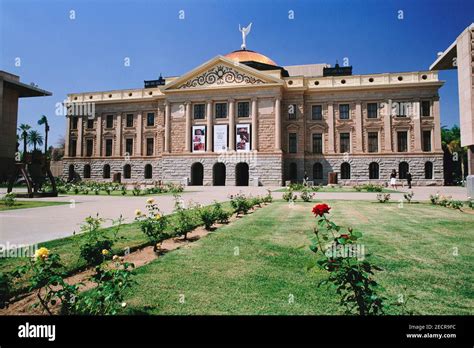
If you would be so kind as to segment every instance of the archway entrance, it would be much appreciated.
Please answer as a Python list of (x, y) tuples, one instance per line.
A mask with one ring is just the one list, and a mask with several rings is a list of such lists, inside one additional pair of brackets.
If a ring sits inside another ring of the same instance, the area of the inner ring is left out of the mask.
[(236, 180), (236, 186), (248, 186), (249, 184), (249, 167), (247, 163), (243, 162), (236, 164), (235, 174)]
[(214, 164), (213, 169), (213, 185), (216, 186), (225, 186), (226, 174), (226, 167), (224, 163), (219, 162)]
[(75, 176), (75, 172), (74, 165), (72, 164), (70, 164), (68, 170), (68, 181), (70, 182), (74, 180)]
[(203, 184), (203, 173), (204, 171), (202, 163), (196, 162), (191, 167), (191, 181), (190, 185), (195, 186), (202, 186)]

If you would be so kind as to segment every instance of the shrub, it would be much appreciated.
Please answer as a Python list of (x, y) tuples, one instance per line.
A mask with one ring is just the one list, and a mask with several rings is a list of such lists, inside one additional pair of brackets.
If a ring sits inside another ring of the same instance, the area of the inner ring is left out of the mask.
[(135, 210), (135, 220), (138, 221), (141, 230), (147, 237), (152, 244), (155, 252), (158, 250), (158, 243), (165, 239), (167, 235), (165, 232), (165, 230), (168, 224), (168, 218), (162, 215), (154, 199), (151, 198), (147, 200), (146, 205), (148, 212), (145, 216), (140, 210)]
[(213, 213), (216, 221), (220, 223), (228, 223), (229, 218), (231, 214), (227, 211), (226, 211), (222, 208), (222, 204), (216, 201), (213, 206)]
[(414, 192), (412, 191), (408, 192), (404, 194), (405, 201), (406, 199), (408, 203), (412, 203), (411, 202), (414, 196)]
[(174, 233), (178, 236), (184, 236), (184, 239), (187, 239), (187, 233), (191, 231), (196, 225), (193, 220), (194, 212), (189, 209), (185, 209), (180, 202), (181, 198), (178, 194), (174, 194), (175, 203), (174, 210), (176, 218), (174, 222), (173, 227)]
[(321, 184), (317, 184), (319, 185), (315, 185), (311, 186), (311, 190), (314, 192), (316, 192), (320, 190), (322, 186)]
[(289, 187), (284, 193), (282, 196), (282, 197), (285, 201), (289, 202), (290, 200), (295, 201), (297, 198), (296, 194), (294, 194), (292, 189)]
[(237, 215), (242, 214), (247, 214), (250, 209), (252, 205), (250, 201), (244, 194), (240, 193), (230, 197), (231, 199), (230, 203), (234, 211)]
[(463, 206), (463, 202), (458, 200), (451, 200), (448, 205), (450, 207), (454, 209), (458, 209), (460, 210)]
[(363, 188), (362, 185), (356, 185), (353, 187), (357, 192), (361, 192)]
[(439, 194), (435, 194), (437, 195), (430, 195), (430, 200), (433, 205), (437, 205), (439, 201)]
[(305, 202), (310, 202), (312, 199), (314, 195), (314, 193), (310, 191), (311, 190), (307, 188), (303, 188), (300, 194), (300, 198)]
[(137, 183), (133, 185), (132, 194), (135, 196), (140, 196), (141, 192), (141, 185)]
[(216, 218), (214, 210), (209, 207), (204, 207), (200, 209), (199, 210), (199, 216), (202, 221), (204, 224), (206, 230), (211, 230), (212, 226), (216, 220)]
[(380, 203), (384, 203), (388, 202), (391, 198), (390, 194), (386, 193), (378, 193), (376, 197), (379, 202)]
[(383, 187), (382, 185), (374, 184), (368, 183), (370, 184), (365, 184), (360, 187), (368, 192), (381, 192), (383, 191)]
[(263, 198), (263, 203), (268, 204), (268, 203), (272, 203), (273, 201), (273, 197), (271, 192), (272, 191), (267, 189), (267, 196), (266, 194)]
[(306, 186), (301, 183), (292, 183), (286, 188), (288, 188), (294, 191), (300, 191), (305, 188), (305, 187)]
[(14, 206), (16, 202), (16, 196), (14, 193), (10, 192), (10, 193), (5, 194), (2, 200), (5, 206), (10, 207)]
[(0, 309), (2, 309), (8, 306), (9, 300), (12, 294), (11, 293), (11, 278), (9, 274), (4, 272), (0, 272)]
[(127, 190), (125, 185), (122, 185), (121, 188), (121, 193), (123, 196), (127, 194)]

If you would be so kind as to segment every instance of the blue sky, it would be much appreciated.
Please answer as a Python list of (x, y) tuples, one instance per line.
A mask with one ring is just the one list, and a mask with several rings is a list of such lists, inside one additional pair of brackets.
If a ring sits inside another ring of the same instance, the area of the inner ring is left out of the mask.
[[(355, 74), (427, 70), (436, 57), (436, 53), (445, 49), (474, 19), (474, 1), (466, 0), (359, 0), (289, 1), (267, 0), (219, 0), (156, 1), (144, 0), (84, 0), (80, 1), (56, 0), (0, 0), (0, 69), (19, 75), (23, 83), (34, 82), (53, 93), (53, 97), (27, 98), (20, 100), (19, 123), (35, 124), (42, 114), (48, 115), (51, 123), (51, 139), (54, 144), (65, 131), (64, 117), (55, 115), (55, 104), (65, 99), (66, 93), (143, 87), (143, 80), (157, 78), (161, 72), (165, 76), (181, 75), (212, 57), (239, 49), (242, 39), (237, 25), (254, 22), (246, 46), (267, 55), (281, 65), (342, 62), (347, 56)], [(440, 72), (440, 78), (447, 82), (441, 90), (441, 122), (446, 125), (459, 124), (456, 70)], [(123, 66), (125, 57), (130, 57), (130, 67)], [(21, 58), (21, 66), (15, 66), (15, 58)], [(70, 19), (71, 10), (75, 11), (75, 19)], [(403, 11), (403, 19), (398, 19), (399, 10)], [(289, 19), (289, 11), (293, 11), (294, 19)]]

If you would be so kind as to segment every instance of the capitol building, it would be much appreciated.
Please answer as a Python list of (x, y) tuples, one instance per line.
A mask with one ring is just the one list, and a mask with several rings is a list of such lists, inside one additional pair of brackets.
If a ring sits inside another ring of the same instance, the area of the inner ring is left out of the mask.
[(191, 185), (283, 185), (289, 181), (301, 182), (305, 176), (316, 184), (326, 184), (330, 173), (337, 173), (339, 184), (386, 183), (393, 169), (402, 181), (410, 171), (415, 185), (443, 185), (443, 153), (441, 145), (439, 89), (443, 84), (436, 71), (424, 71), (354, 75), (350, 66), (315, 64), (282, 66), (267, 56), (244, 47), (239, 50), (215, 57), (180, 76), (166, 77), (144, 82), (144, 88), (135, 89), (70, 93), (65, 104), (71, 109), (94, 110), (89, 114), (72, 113), (68, 116), (63, 177), (102, 181), (120, 181), (126, 183), (179, 182)]

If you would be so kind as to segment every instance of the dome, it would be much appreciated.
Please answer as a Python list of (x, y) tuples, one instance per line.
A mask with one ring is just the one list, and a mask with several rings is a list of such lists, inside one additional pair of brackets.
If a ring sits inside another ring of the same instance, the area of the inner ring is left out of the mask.
[(239, 62), (247, 62), (251, 61), (265, 64), (277, 66), (277, 64), (272, 60), (266, 56), (254, 51), (244, 49), (246, 50), (240, 50), (234, 51), (224, 56), (225, 57), (234, 61)]

